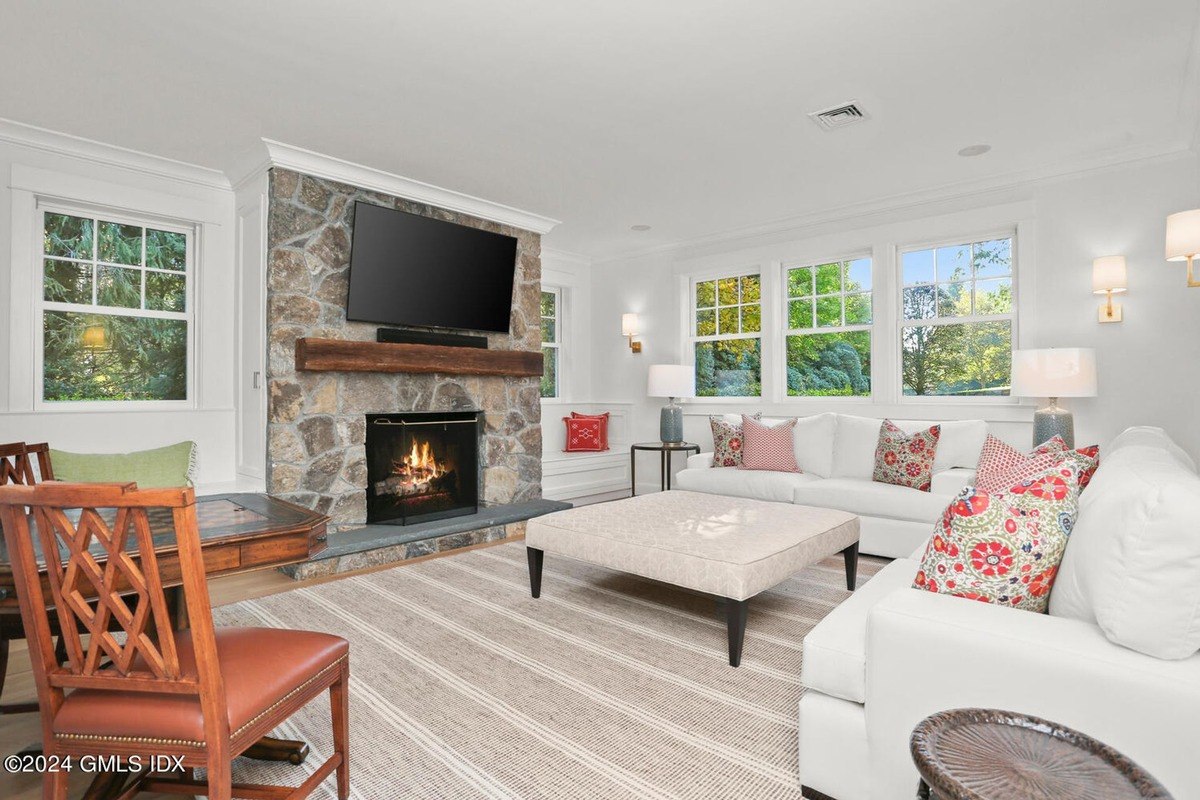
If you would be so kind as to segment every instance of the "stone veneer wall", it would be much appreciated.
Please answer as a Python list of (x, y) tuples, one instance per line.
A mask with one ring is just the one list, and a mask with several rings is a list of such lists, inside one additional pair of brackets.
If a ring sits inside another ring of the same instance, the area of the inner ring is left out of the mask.
[(482, 472), (481, 498), (487, 506), (541, 498), (540, 381), (535, 377), (486, 377), (428, 374), (296, 372), (293, 347), (300, 336), (374, 341), (378, 325), (346, 321), (345, 308), (354, 202), (359, 200), (517, 237), (518, 245), (510, 334), (488, 334), (491, 349), (540, 350), (540, 235), (442, 209), (278, 168), (271, 170), (268, 233), (268, 449), (267, 486), (271, 493), (330, 515), (336, 528), (361, 525), (366, 519), (365, 414), (445, 410), (483, 410), (485, 418), (480, 457)]

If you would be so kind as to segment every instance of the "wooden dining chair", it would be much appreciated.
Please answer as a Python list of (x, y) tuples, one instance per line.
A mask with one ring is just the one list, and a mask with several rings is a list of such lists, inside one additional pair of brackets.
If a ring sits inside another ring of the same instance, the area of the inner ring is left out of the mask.
[(55, 480), (50, 453), (49, 443), (43, 442), (32, 444), (26, 444), (27, 462), (32, 469), (33, 460), (37, 460), (39, 482), (51, 481)]
[[(23, 441), (5, 444), (0, 444), (0, 487), (8, 484), (29, 485), (37, 482), (28, 456), (28, 447)], [(47, 465), (49, 456), (47, 447)]]
[[(137, 490), (135, 485), (46, 483), (33, 486), (0, 486), (0, 518), (11, 560), (38, 693), (45, 756), (180, 756), (187, 771), (175, 776), (143, 771), (132, 775), (119, 797), (126, 800), (143, 791), (205, 796), (213, 800), (252, 798), (303, 800), (335, 770), (338, 799), (349, 798), (348, 643), (342, 638), (322, 633), (264, 628), (214, 628), (204, 569), (192, 488)], [(298, 787), (232, 785), (231, 760), (327, 689), (331, 695), (334, 753)], [(177, 631), (154, 548), (148, 514), (162, 509), (173, 518), (182, 582), (182, 601), (191, 628)], [(43, 800), (66, 800), (66, 772), (44, 773)], [(51, 614), (65, 634), (67, 659), (60, 664), (54, 655)], [(102, 568), (88, 551), (99, 544), (108, 556)], [(44, 580), (38, 576), (38, 550), (49, 567)], [(206, 768), (206, 782), (193, 781), (191, 769)]]

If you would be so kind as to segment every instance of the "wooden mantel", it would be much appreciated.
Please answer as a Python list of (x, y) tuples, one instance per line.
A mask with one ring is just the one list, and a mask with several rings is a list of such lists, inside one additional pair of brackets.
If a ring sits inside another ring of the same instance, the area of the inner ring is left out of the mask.
[(541, 376), (543, 372), (543, 356), (542, 352), (483, 349), (479, 348), (357, 341), (305, 337), (296, 340), (295, 365), (296, 371), (339, 371), (393, 373), (430, 373), (496, 376)]

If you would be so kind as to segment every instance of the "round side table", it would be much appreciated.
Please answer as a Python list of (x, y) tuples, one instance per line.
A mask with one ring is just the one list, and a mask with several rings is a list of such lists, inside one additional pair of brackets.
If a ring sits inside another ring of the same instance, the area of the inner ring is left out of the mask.
[(701, 451), (700, 444), (684, 442), (640, 442), (632, 445), (630, 449), (631, 483), (631, 496), (636, 496), (636, 455), (638, 451), (656, 451), (660, 453), (660, 484), (663, 491), (669, 490), (671, 486), (671, 457), (676, 452), (693, 452), (698, 455)]
[(1171, 800), (1171, 796), (1154, 778), (1116, 750), (1092, 738), (1064, 726), (1037, 717), (989, 709), (958, 709), (937, 713), (923, 720), (914, 730), (910, 742), (912, 756), (922, 779), (917, 797), (935, 800)]

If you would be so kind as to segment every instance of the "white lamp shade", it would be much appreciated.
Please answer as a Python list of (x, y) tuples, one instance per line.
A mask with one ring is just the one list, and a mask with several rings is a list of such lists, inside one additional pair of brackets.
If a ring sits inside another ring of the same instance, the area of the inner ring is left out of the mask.
[(1089, 348), (1051, 348), (1019, 350), (1014, 351), (1012, 365), (1012, 392), (1013, 396), (1045, 398), (1078, 397), (1088, 397), (1097, 395), (1097, 377), (1095, 351)]
[(1184, 261), (1189, 256), (1195, 256), (1200, 254), (1200, 209), (1196, 209), (1172, 214), (1167, 217), (1165, 254), (1168, 261)]
[(637, 313), (624, 313), (621, 320), (622, 326), (622, 335), (627, 336), (633, 336), (638, 334), (638, 324), (639, 322)]
[(652, 397), (674, 397), (678, 398), (695, 396), (695, 376), (694, 369), (690, 366), (665, 364), (649, 366), (648, 389), (648, 395)]
[(1127, 274), (1126, 261), (1123, 255), (1099, 257), (1093, 261), (1093, 271), (1092, 280), (1094, 293), (1101, 294), (1110, 291), (1117, 293), (1127, 291)]

